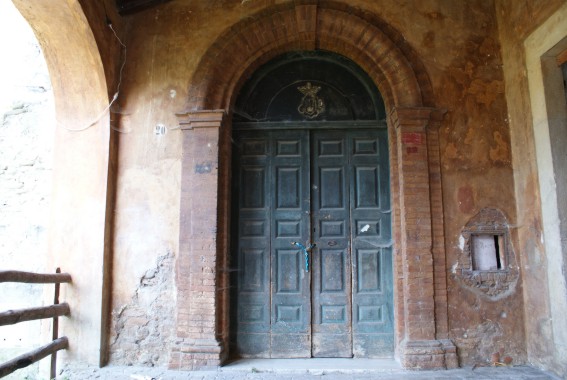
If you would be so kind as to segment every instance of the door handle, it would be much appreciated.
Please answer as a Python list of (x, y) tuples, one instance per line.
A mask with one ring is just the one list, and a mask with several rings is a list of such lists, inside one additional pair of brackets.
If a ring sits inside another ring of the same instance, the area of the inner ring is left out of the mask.
[(305, 260), (305, 271), (309, 273), (309, 254), (311, 251), (316, 245), (317, 244), (309, 244), (308, 246), (304, 246), (302, 243), (292, 241), (291, 244), (299, 248), (303, 251)]

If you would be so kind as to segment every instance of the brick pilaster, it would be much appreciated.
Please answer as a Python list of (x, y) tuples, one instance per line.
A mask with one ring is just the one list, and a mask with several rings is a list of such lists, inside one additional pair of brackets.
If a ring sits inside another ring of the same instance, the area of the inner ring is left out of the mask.
[(440, 149), (439, 140), (439, 129), (442, 123), (446, 110), (433, 110), (427, 128), (427, 134), (430, 192), (432, 220), (432, 246), (434, 273), (434, 292), (436, 335), (444, 350), (445, 363), (445, 367), (449, 369), (458, 367), (458, 359), (455, 345), (449, 338), (447, 280), (447, 268), (444, 231), (444, 220)]
[(178, 291), (177, 324), (176, 328), (177, 340), (171, 354), (170, 369), (197, 369), (216, 368), (223, 362), (226, 350), (221, 336), (218, 310), (220, 294), (217, 285), (219, 278), (218, 236), (219, 140), (219, 135), (225, 114), (224, 110), (190, 112), (178, 115), (183, 137), (182, 181), (179, 255), (177, 261), (177, 283)]
[(394, 108), (390, 116), (396, 131), (397, 165), (400, 218), (400, 239), (404, 314), (402, 322), (404, 335), (399, 352), (404, 367), (420, 369), (453, 367), (454, 346), (447, 340), (439, 341), (437, 337), (436, 308), (436, 289), (446, 297), (446, 286), (442, 289), (436, 288), (433, 250), (434, 246), (434, 237), (439, 237), (438, 223), (433, 223), (433, 212), (439, 213), (437, 189), (431, 189), (428, 143), (428, 127), (433, 120), (432, 116), (439, 111), (429, 108), (418, 107), (414, 108)]

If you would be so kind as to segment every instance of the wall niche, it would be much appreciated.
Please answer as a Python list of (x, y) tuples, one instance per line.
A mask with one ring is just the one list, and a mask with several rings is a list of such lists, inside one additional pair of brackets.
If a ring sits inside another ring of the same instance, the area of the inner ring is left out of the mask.
[(473, 217), (463, 228), (460, 239), (461, 252), (458, 258), (458, 262), (453, 267), (453, 274), (464, 287), (495, 300), (508, 296), (515, 289), (519, 276), (519, 270), (510, 237), (508, 220), (500, 210), (493, 208), (485, 208)]

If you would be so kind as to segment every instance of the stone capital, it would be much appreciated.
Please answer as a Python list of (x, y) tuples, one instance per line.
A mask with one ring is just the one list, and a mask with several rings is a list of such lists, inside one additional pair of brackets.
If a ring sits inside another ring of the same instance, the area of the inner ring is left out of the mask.
[(225, 109), (218, 109), (214, 110), (204, 110), (190, 111), (178, 113), (176, 115), (178, 119), (180, 129), (185, 130), (192, 130), (198, 128), (220, 128), (224, 120), (226, 113)]

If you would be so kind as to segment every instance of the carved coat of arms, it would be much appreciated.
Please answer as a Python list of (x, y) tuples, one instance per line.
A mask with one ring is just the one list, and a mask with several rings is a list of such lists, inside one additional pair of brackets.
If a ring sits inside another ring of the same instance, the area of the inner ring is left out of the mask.
[(299, 113), (307, 117), (308, 118), (312, 119), (323, 113), (325, 109), (325, 105), (323, 99), (319, 98), (317, 95), (321, 88), (320, 86), (314, 86), (308, 81), (305, 86), (298, 87), (298, 90), (304, 95), (298, 108)]

